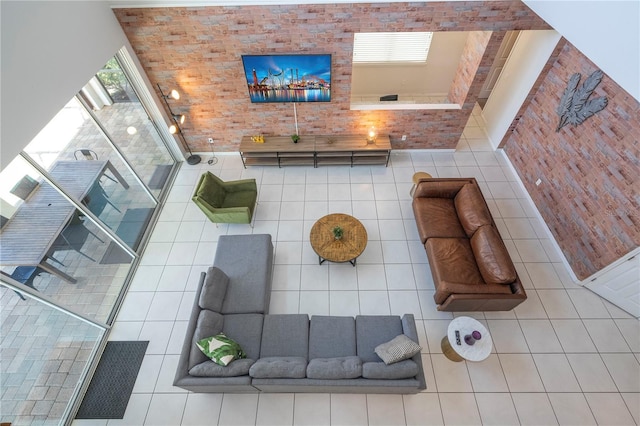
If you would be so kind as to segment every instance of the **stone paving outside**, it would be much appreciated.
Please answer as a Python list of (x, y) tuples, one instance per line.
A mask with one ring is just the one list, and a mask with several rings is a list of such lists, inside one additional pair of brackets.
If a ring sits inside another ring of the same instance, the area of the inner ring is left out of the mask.
[[(24, 301), (12, 290), (0, 285), (0, 421), (12, 421), (14, 425), (58, 424), (72, 396), (94, 347), (100, 340), (102, 330), (28, 297)], [(108, 237), (86, 217), (82, 224), (69, 226), (65, 232), (72, 245), (58, 238), (52, 247), (52, 256), (63, 264), (51, 263), (79, 281), (72, 285), (44, 271), (32, 281), (35, 289), (60, 305), (104, 322), (111, 312), (131, 267), (131, 263), (101, 264), (111, 243)], [(157, 166), (174, 163), (141, 106), (138, 102), (121, 102), (94, 112), (140, 178), (148, 184)], [(154, 203), (91, 121), (86, 119), (73, 138), (55, 160), (75, 160), (74, 153), (77, 149), (92, 149), (100, 160), (110, 160), (130, 186), (127, 190), (104, 175), (99, 181), (106, 197), (98, 203), (90, 203), (92, 210), (109, 228), (116, 230), (128, 209), (143, 208), (154, 209)], [(127, 133), (127, 126), (135, 126), (138, 132), (133, 135)], [(154, 196), (158, 196), (162, 188), (150, 188)], [(37, 153), (29, 152), (35, 158), (41, 158)], [(9, 274), (14, 267), (4, 268)], [(78, 154), (79, 161), (87, 161)]]

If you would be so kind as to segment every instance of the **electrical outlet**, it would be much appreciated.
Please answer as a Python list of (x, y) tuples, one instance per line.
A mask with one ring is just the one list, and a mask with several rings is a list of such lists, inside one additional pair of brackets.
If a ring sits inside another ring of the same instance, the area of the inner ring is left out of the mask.
[(402, 135), (402, 136), (401, 140), (404, 141), (406, 141), (407, 137), (407, 135)]
[(536, 186), (538, 186), (542, 183), (541, 179), (537, 179), (535, 183)]
[(214, 140), (213, 142), (213, 138), (208, 138), (208, 142), (209, 144), (213, 144)]

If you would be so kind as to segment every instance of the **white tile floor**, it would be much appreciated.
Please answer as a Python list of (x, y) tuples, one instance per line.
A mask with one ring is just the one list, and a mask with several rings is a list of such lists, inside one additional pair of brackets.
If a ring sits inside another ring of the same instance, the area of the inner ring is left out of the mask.
[[(454, 425), (491, 424), (514, 425), (631, 425), (640, 423), (640, 323), (619, 309), (573, 283), (523, 191), (501, 154), (492, 152), (482, 130), (480, 119), (474, 114), (455, 153), (394, 152), (389, 167), (261, 168), (244, 169), (238, 155), (221, 155), (216, 165), (185, 166), (180, 172), (151, 239), (111, 335), (111, 340), (136, 339), (151, 341), (123, 421), (74, 421), (74, 425), (329, 425)], [(268, 233), (273, 236), (276, 252), (270, 312), (343, 315), (415, 313), (418, 322), (428, 389), (417, 395), (267, 394), (255, 395), (189, 393), (171, 386), (200, 272), (211, 264), (219, 235), (242, 233)], [(529, 295), (527, 301), (510, 312), (471, 313), (488, 327), (495, 342), (494, 353), (482, 363), (452, 363), (441, 354), (440, 341), (453, 314), (435, 311), (433, 285), (425, 252), (418, 240), (409, 194), (413, 172), (426, 171), (435, 176), (473, 176), (477, 178)], [(224, 179), (255, 178), (260, 186), (255, 225), (212, 225), (189, 199), (198, 176), (209, 169)], [(319, 266), (308, 240), (310, 228), (316, 219), (331, 212), (344, 212), (360, 218), (367, 229), (370, 241), (356, 266), (328, 263)]]

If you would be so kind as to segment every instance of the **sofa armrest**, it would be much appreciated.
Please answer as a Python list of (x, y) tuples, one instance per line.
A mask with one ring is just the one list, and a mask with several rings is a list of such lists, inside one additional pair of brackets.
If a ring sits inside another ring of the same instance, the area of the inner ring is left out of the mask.
[(465, 283), (445, 281), (444, 280), (436, 283), (436, 291), (434, 294), (434, 299), (436, 304), (442, 304), (450, 295), (455, 294), (493, 295), (512, 295), (511, 285), (505, 284), (489, 284)]
[(190, 317), (187, 328), (176, 371), (173, 384), (175, 386), (180, 386), (191, 377), (189, 373), (189, 364), (191, 352), (194, 346), (192, 340), (197, 325), (199, 313), (200, 313), (199, 300), (203, 285), (206, 277), (206, 273), (202, 271), (195, 295)]
[(252, 218), (251, 209), (248, 207), (233, 207), (217, 208), (208, 203), (200, 197), (194, 197), (193, 200), (207, 217), (211, 222), (226, 223), (250, 223)]
[(213, 208), (211, 212), (215, 215), (224, 215), (222, 214), (232, 215), (245, 214), (249, 217), (250, 208), (245, 206), (242, 206), (238, 207), (231, 207)]
[(446, 198), (453, 199), (461, 188), (468, 183), (474, 182), (476, 179), (452, 178), (428, 178), (422, 179), (418, 182), (414, 195), (414, 198), (428, 197), (429, 198)]
[(473, 312), (478, 311), (482, 312), (491, 311), (509, 311), (515, 308), (527, 299), (526, 294), (519, 293), (510, 295), (494, 294), (453, 294), (448, 297), (443, 304), (437, 306), (437, 311), (456, 312)]
[[(401, 320), (403, 331), (405, 335), (413, 340), (417, 343), (419, 343), (419, 338), (415, 321), (414, 314), (406, 314), (402, 316)], [(418, 373), (416, 377), (419, 383), (419, 389), (421, 390), (426, 389), (426, 381), (424, 375), (421, 352), (419, 352), (411, 358), (417, 365), (418, 369)]]

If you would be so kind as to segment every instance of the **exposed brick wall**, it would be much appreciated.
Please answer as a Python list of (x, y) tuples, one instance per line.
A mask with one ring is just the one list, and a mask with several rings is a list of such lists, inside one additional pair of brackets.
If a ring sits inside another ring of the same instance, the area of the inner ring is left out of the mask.
[[(556, 133), (558, 118), (556, 109), (571, 74), (578, 72), (582, 74), (581, 84), (597, 67), (567, 41), (558, 58), (533, 96), (505, 146), (505, 151), (512, 162), (578, 278), (584, 279), (626, 254), (640, 245), (640, 104), (606, 75), (591, 97), (604, 96), (608, 97), (608, 106), (576, 128), (569, 124)], [(533, 182), (542, 177), (543, 182), (539, 187)]]
[[(293, 107), (289, 104), (252, 104), (248, 96), (241, 59), (241, 54), (290, 53), (332, 53), (332, 102), (298, 104), (299, 132), (310, 134), (364, 134), (372, 124), (382, 133), (390, 134), (393, 148), (455, 148), (504, 33), (516, 29), (550, 29), (548, 25), (522, 3), (511, 1), (490, 1), (485, 3), (473, 2), (381, 3), (221, 7), (114, 9), (115, 13), (151, 81), (160, 84), (165, 91), (176, 86), (184, 93), (181, 101), (170, 101), (176, 113), (187, 113), (189, 121), (184, 125), (184, 133), (194, 151), (208, 151), (206, 138), (212, 136), (216, 141), (216, 150), (236, 150), (242, 136), (259, 132), (267, 134), (289, 134), (294, 132)], [(473, 78), (462, 110), (350, 111), (351, 65), (354, 33), (369, 31), (494, 31)], [(408, 135), (407, 142), (399, 140), (402, 134)]]
[[(470, 33), (467, 39), (456, 74), (453, 80), (448, 96), (449, 103), (464, 104), (479, 67), (488, 45), (492, 32), (490, 31), (484, 31), (482, 32), (474, 32)], [(492, 59), (496, 55), (491, 55)]]

